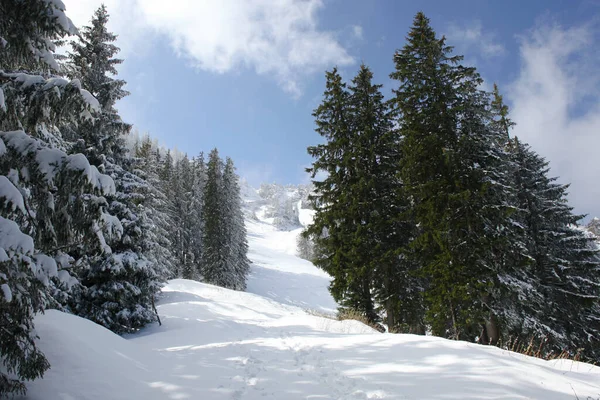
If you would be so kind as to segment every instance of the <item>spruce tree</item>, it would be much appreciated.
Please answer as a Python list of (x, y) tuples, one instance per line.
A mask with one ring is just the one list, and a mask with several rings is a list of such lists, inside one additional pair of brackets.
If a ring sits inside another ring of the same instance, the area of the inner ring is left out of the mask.
[(144, 200), (147, 208), (148, 218), (151, 222), (151, 226), (146, 233), (151, 244), (147, 257), (161, 270), (159, 274), (169, 278), (173, 276), (173, 272), (175, 268), (175, 262), (173, 258), (171, 236), (169, 232), (173, 225), (173, 221), (169, 212), (169, 200), (162, 187), (162, 182), (159, 176), (161, 165), (161, 157), (159, 149), (154, 147), (148, 135), (142, 139), (136, 150), (135, 168), (134, 172), (148, 183), (148, 191)]
[(232, 265), (227, 263), (227, 259), (229, 250), (226, 235), (224, 223), (223, 194), (222, 193), (223, 167), (221, 158), (219, 156), (217, 149), (213, 149), (209, 154), (207, 165), (207, 179), (202, 204), (204, 224), (204, 229), (202, 233), (202, 274), (205, 282), (219, 286), (226, 287), (232, 287), (231, 278), (233, 274)]
[(121, 225), (107, 231), (109, 235), (106, 249), (102, 254), (86, 255), (86, 260), (80, 263), (79, 274), (83, 286), (78, 295), (71, 303), (71, 308), (80, 315), (93, 320), (118, 333), (132, 332), (157, 319), (153, 305), (155, 296), (159, 290), (164, 279), (162, 268), (151, 261), (152, 245), (148, 242), (151, 223), (149, 205), (146, 199), (150, 186), (146, 181), (134, 173), (134, 162), (126, 152), (124, 137), (130, 132), (131, 126), (123, 122), (115, 107), (116, 102), (128, 94), (123, 88), (125, 82), (114, 77), (117, 72), (115, 67), (121, 60), (113, 58), (119, 50), (113, 43), (117, 37), (107, 31), (108, 13), (102, 5), (94, 14), (90, 26), (83, 28), (78, 40), (72, 43), (73, 50), (69, 55), (69, 73), (80, 81), (83, 86), (98, 99), (100, 108), (99, 116), (73, 129), (73, 151), (82, 152), (97, 166), (113, 178), (117, 192), (108, 198), (107, 213), (112, 217), (107, 219)]
[(526, 230), (525, 244), (530, 260), (526, 276), (528, 288), (522, 295), (524, 300), (519, 303), (519, 312), (525, 317), (523, 323), (515, 333), (521, 336), (533, 335), (548, 340), (547, 348), (557, 352), (566, 351), (574, 353), (579, 349), (584, 349), (584, 355), (592, 359), (598, 359), (597, 340), (599, 329), (597, 309), (600, 296), (600, 289), (597, 284), (600, 280), (598, 249), (589, 235), (575, 225), (583, 216), (574, 214), (567, 201), (568, 185), (556, 183), (557, 178), (548, 177), (548, 162), (533, 151), (529, 146), (514, 138), (512, 142), (513, 157), (518, 167), (516, 179), (519, 208), (523, 210), (520, 221)]
[(113, 44), (117, 36), (107, 30), (109, 15), (105, 6), (101, 5), (94, 13), (90, 25), (81, 28), (78, 40), (71, 41), (72, 52), (69, 53), (69, 57), (66, 67), (68, 74), (72, 79), (79, 79), (84, 87), (99, 101), (102, 111), (98, 118), (82, 126), (75, 127), (69, 139), (73, 141), (73, 152), (83, 152), (94, 165), (102, 165), (107, 157), (109, 162), (120, 164), (125, 156), (126, 147), (122, 136), (130, 132), (131, 126), (123, 122), (114, 106), (116, 102), (129, 94), (123, 88), (125, 81), (115, 78), (118, 72), (116, 68), (123, 60), (114, 58), (120, 49)]
[(192, 180), (190, 210), (188, 216), (190, 222), (189, 226), (190, 234), (190, 246), (189, 250), (193, 258), (193, 264), (194, 274), (197, 278), (201, 278), (202, 274), (202, 254), (203, 250), (202, 233), (204, 228), (203, 215), (203, 197), (206, 184), (206, 165), (204, 159), (204, 154), (200, 153), (197, 157), (193, 159), (191, 164), (192, 170)]
[[(343, 307), (355, 309), (365, 314), (370, 320), (377, 320), (371, 292), (372, 282), (372, 274), (368, 267), (356, 259), (358, 238), (354, 236), (362, 217), (357, 213), (356, 202), (364, 199), (355, 199), (359, 182), (359, 165), (355, 160), (354, 147), (357, 137), (353, 128), (350, 93), (335, 67), (331, 72), (326, 72), (326, 87), (321, 104), (313, 113), (317, 127), (316, 131), (327, 141), (323, 144), (309, 147), (308, 152), (315, 160), (307, 170), (311, 175), (316, 192), (309, 197), (315, 211), (314, 221), (307, 229), (305, 236), (314, 238), (317, 247), (321, 249), (314, 261), (316, 265), (333, 277), (330, 287), (331, 294)], [(327, 176), (321, 180), (315, 179), (321, 171)]]
[(357, 215), (356, 219), (358, 223), (354, 232), (353, 261), (363, 267), (362, 271), (370, 276), (369, 280), (374, 287), (372, 291), (375, 298), (385, 311), (388, 327), (393, 330), (418, 324), (418, 309), (420, 304), (418, 291), (419, 283), (411, 274), (413, 266), (409, 259), (401, 255), (401, 250), (408, 242), (412, 234), (413, 227), (406, 213), (407, 202), (403, 194), (401, 183), (396, 174), (399, 161), (399, 140), (396, 130), (392, 129), (392, 114), (388, 103), (384, 101), (380, 86), (372, 83), (372, 72), (363, 64), (349, 89), (353, 132), (352, 151), (357, 177), (357, 183), (353, 191), (351, 208)]
[(23, 381), (40, 377), (49, 366), (48, 361), (35, 346), (34, 315), (53, 303), (51, 295), (69, 288), (75, 281), (69, 272), (72, 259), (67, 254), (75, 249), (91, 252), (100, 250), (104, 238), (97, 228), (102, 220), (101, 207), (105, 200), (102, 195), (114, 193), (114, 184), (110, 178), (102, 174), (80, 154), (68, 155), (58, 147), (64, 144), (60, 126), (81, 123), (81, 118), (91, 117), (98, 109), (97, 101), (75, 81), (69, 81), (49, 74), (57, 71), (58, 66), (53, 56), (54, 42), (75, 31), (71, 22), (65, 15), (62, 3), (33, 0), (25, 1), (7, 1), (0, 3), (0, 63), (3, 67), (0, 76), (0, 235), (0, 359), (4, 372), (0, 373), (0, 396), (26, 392)]
[(183, 157), (175, 162), (171, 185), (171, 192), (173, 207), (175, 218), (174, 248), (180, 272), (179, 276), (186, 279), (198, 280), (198, 273), (194, 258), (193, 247), (195, 218), (194, 199), (194, 183), (196, 176), (193, 164), (185, 154)]
[(452, 55), (452, 48), (446, 45), (445, 38), (438, 39), (423, 13), (418, 13), (403, 49), (396, 52), (394, 59), (396, 70), (390, 77), (399, 81), (399, 88), (395, 92), (395, 102), (402, 139), (400, 169), (400, 176), (413, 205), (413, 214), (420, 231), (411, 243), (411, 253), (422, 267), (422, 274), (429, 281), (425, 295), (428, 307), (427, 316), (435, 334), (465, 339), (474, 337), (489, 308), (488, 299), (497, 272), (490, 253), (501, 236), (495, 233), (504, 222), (504, 210), (500, 199), (493, 197), (491, 186), (497, 185), (488, 169), (493, 169), (493, 135), (488, 128), (487, 95), (478, 89), (481, 79), (475, 69), (459, 65), (462, 57)]
[(238, 181), (238, 177), (235, 173), (235, 168), (232, 159), (227, 157), (223, 173), (222, 190), (224, 232), (227, 242), (228, 253), (226, 258), (229, 265), (225, 267), (227, 271), (232, 271), (232, 282), (227, 286), (237, 290), (245, 290), (247, 277), (250, 267), (250, 262), (247, 257), (248, 247), (240, 194), (240, 189)]

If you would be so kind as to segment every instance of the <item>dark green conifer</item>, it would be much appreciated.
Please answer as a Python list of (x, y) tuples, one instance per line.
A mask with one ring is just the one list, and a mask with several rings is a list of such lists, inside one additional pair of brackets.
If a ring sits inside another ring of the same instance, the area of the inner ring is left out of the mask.
[(475, 69), (459, 65), (462, 57), (453, 55), (444, 38), (438, 39), (424, 14), (418, 13), (402, 50), (397, 51), (394, 57), (396, 71), (390, 76), (399, 82), (399, 88), (395, 92), (395, 103), (399, 118), (398, 123), (402, 138), (400, 166), (400, 176), (413, 205), (414, 219), (420, 230), (411, 244), (411, 250), (429, 283), (425, 294), (428, 306), (427, 318), (436, 335), (467, 339), (474, 337), (487, 311), (485, 303), (494, 275), (489, 253), (497, 236), (491, 234), (499, 220), (490, 213), (494, 201), (489, 197), (491, 181), (486, 169), (490, 156), (491, 137), (486, 125), (487, 96), (477, 88), (482, 81)]

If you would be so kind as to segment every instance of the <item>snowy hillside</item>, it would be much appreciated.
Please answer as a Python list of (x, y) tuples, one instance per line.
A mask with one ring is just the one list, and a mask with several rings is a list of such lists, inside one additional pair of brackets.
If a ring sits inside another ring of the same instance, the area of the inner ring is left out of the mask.
[[(312, 221), (312, 211), (301, 206), (306, 195), (305, 187), (270, 185), (263, 185), (259, 191), (244, 184), (242, 188), (243, 199), (247, 217), (246, 224), (250, 249), (249, 257), (253, 265), (248, 281), (247, 291), (270, 298), (281, 303), (332, 314), (336, 311), (337, 305), (330, 295), (327, 289), (330, 279), (328, 275), (315, 267), (311, 263), (296, 256), (296, 239), (303, 227)], [(276, 225), (276, 221), (285, 221), (279, 229)]]
[[(330, 278), (311, 264), (295, 256), (296, 237), (301, 229), (299, 225), (280, 230), (273, 226), (273, 217), (266, 217), (270, 203), (246, 186), (244, 192), (252, 269), (246, 294), (187, 280), (173, 280), (165, 287), (158, 308), (163, 325), (150, 327), (135, 335), (122, 338), (84, 319), (54, 311), (35, 318), (41, 348), (53, 366), (43, 379), (29, 384), (28, 398), (37, 400), (110, 399), (472, 399), (600, 399), (600, 367), (569, 361), (545, 361), (491, 347), (424, 336), (381, 334), (355, 321), (337, 321), (312, 315), (309, 308), (332, 313), (337, 306), (326, 289)], [(297, 212), (298, 222), (310, 221), (310, 212), (299, 207)]]

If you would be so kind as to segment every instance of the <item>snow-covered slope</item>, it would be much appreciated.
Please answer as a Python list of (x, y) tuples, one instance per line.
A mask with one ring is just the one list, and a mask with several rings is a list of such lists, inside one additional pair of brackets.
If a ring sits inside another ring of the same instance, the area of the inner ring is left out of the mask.
[[(246, 198), (248, 205), (248, 229), (251, 259), (254, 263), (246, 294), (187, 280), (174, 280), (169, 283), (158, 306), (163, 325), (148, 327), (138, 334), (122, 338), (88, 321), (52, 310), (35, 319), (41, 347), (52, 364), (44, 379), (29, 384), (29, 399), (44, 400), (103, 399), (483, 399), (600, 399), (600, 367), (569, 361), (545, 361), (491, 347), (422, 336), (381, 334), (355, 321), (337, 321), (312, 315), (307, 309), (333, 311), (337, 306), (326, 290), (329, 278), (309, 263), (294, 256), (296, 236), (301, 228), (280, 232), (261, 217), (262, 202), (250, 192)], [(309, 213), (302, 211), (300, 220), (310, 219)]]
[[(249, 258), (253, 263), (246, 291), (264, 296), (285, 304), (298, 306), (302, 308), (331, 314), (335, 313), (337, 305), (327, 290), (330, 280), (329, 276), (309, 262), (296, 256), (296, 239), (303, 227), (312, 222), (312, 211), (302, 208), (300, 199), (287, 204), (288, 207), (294, 207), (294, 210), (281, 210), (273, 211), (274, 204), (268, 199), (262, 198), (257, 191), (247, 185), (243, 185), (242, 189), (245, 208), (247, 217), (246, 224), (248, 233), (249, 251)], [(299, 225), (286, 225), (286, 230), (277, 229), (273, 224), (274, 218), (266, 216), (280, 213), (288, 215), (294, 212)], [(278, 197), (295, 198), (299, 193), (293, 187), (287, 187), (288, 191), (281, 192)], [(277, 200), (276, 205), (285, 207), (286, 203)], [(279, 186), (280, 191), (284, 187)]]
[(250, 250), (249, 257), (253, 263), (248, 282), (247, 292), (259, 294), (285, 304), (296, 305), (305, 309), (312, 309), (332, 314), (336, 311), (337, 305), (327, 290), (330, 280), (329, 276), (309, 262), (296, 256), (296, 238), (302, 228), (289, 231), (279, 231), (267, 223), (259, 220), (255, 221), (247, 221), (248, 238)]

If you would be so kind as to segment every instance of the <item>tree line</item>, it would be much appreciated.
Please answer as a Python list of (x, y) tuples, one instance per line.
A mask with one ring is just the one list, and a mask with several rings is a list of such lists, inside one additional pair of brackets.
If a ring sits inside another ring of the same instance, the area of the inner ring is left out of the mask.
[(574, 214), (566, 199), (568, 187), (549, 175), (549, 163), (522, 140), (510, 135), (513, 121), (496, 85), (491, 93), (481, 89), (483, 81), (476, 69), (462, 64), (462, 56), (453, 54), (453, 48), (435, 33), (424, 13), (417, 13), (404, 46), (393, 55), (395, 70), (389, 75), (395, 83), (392, 98), (386, 101), (368, 66), (363, 65), (350, 83), (345, 83), (336, 68), (326, 73), (326, 87), (321, 104), (314, 111), (316, 130), (324, 139), (323, 143), (307, 148), (314, 160), (309, 170), (316, 190), (311, 197), (316, 219), (303, 234), (315, 245), (305, 250), (317, 265), (333, 277), (329, 290), (342, 307), (358, 310), (374, 323), (383, 320), (392, 332), (429, 333), (444, 337), (490, 344), (532, 340), (548, 353), (580, 353), (590, 361), (600, 361), (600, 272), (598, 250), (594, 237), (576, 225), (582, 216)]
[[(34, 315), (52, 307), (89, 319), (119, 334), (133, 332), (158, 319), (154, 300), (167, 279), (178, 277), (200, 280), (238, 290), (244, 290), (249, 266), (238, 179), (232, 159), (223, 160), (216, 149), (211, 151), (206, 162), (201, 155), (191, 160), (184, 156), (174, 160), (170, 152), (159, 149), (147, 138), (136, 144), (133, 151), (128, 151), (125, 141), (132, 126), (123, 121), (115, 107), (117, 101), (128, 95), (124, 81), (116, 78), (117, 66), (123, 61), (117, 58), (116, 36), (106, 28), (109, 16), (104, 5), (95, 12), (90, 24), (78, 31), (65, 14), (63, 2), (40, 0), (7, 0), (0, 4), (0, 396), (26, 392), (24, 381), (40, 377), (51, 366), (36, 345)], [(56, 46), (64, 44), (67, 36), (77, 36), (70, 44), (71, 51), (65, 56), (55, 54)]]

